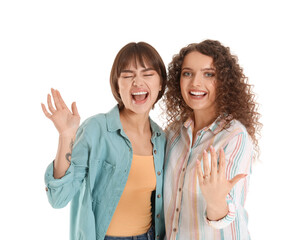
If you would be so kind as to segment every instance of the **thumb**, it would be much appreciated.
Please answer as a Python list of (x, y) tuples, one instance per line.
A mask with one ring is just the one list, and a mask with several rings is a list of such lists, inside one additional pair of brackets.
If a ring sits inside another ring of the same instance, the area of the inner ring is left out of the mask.
[(77, 109), (76, 102), (73, 102), (71, 106), (73, 115), (78, 116), (79, 116), (78, 110)]
[(244, 178), (248, 175), (246, 174), (239, 174), (237, 175), (229, 181), (229, 182), (231, 186), (231, 190), (237, 182), (243, 178)]

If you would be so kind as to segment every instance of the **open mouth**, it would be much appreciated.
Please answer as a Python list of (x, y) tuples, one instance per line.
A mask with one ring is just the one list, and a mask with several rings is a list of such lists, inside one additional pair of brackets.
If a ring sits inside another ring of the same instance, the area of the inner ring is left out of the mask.
[(148, 92), (142, 91), (143, 92), (138, 92), (132, 93), (132, 97), (134, 101), (135, 100), (137, 102), (141, 102), (145, 100), (146, 100), (146, 99), (148, 96)]
[(196, 97), (203, 97), (207, 95), (207, 92), (203, 91), (190, 91), (189, 94)]

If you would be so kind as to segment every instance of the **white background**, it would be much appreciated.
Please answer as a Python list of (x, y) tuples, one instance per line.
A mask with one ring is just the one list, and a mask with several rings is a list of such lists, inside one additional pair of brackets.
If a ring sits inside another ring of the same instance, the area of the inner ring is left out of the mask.
[[(262, 116), (261, 121), (264, 125), (260, 142), (261, 152), (261, 162), (254, 166), (246, 207), (249, 214), (249, 229), (253, 240), (278, 239), (306, 239), (306, 176), (306, 92), (305, 88), (306, 70), (307, 39), (305, 34), (307, 19), (303, 1), (197, 1), (137, 0), (121, 1), (7, 1), (0, 1), (0, 114), (1, 143), (0, 188), (0, 239), (69, 239), (69, 207), (58, 210), (52, 209), (45, 194), (44, 173), (47, 166), (55, 157), (58, 135), (53, 125), (42, 113), (40, 103), (46, 101), (46, 97), (51, 87), (59, 89), (67, 103), (76, 101), (82, 120), (94, 114), (108, 111), (115, 103), (109, 87), (109, 74), (114, 57), (120, 48), (130, 41), (146, 41), (158, 50), (166, 64), (170, 63), (172, 55), (188, 44), (206, 39), (215, 39), (230, 47), (233, 53), (239, 56), (239, 61), (250, 81), (254, 85)], [(152, 114), (153, 118), (162, 123), (158, 118), (159, 107)]]

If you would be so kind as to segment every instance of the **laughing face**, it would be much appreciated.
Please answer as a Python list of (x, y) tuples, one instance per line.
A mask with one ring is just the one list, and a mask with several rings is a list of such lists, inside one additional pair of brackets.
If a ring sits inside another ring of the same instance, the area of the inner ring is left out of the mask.
[(118, 79), (119, 94), (126, 110), (129, 110), (135, 113), (149, 113), (149, 112), (156, 100), (161, 89), (160, 77), (158, 73), (151, 67), (146, 65), (143, 68), (138, 62), (135, 67), (134, 64), (130, 64), (129, 66), (122, 70), (119, 78)]
[(202, 112), (208, 114), (215, 114), (216, 109), (215, 105), (216, 93), (216, 81), (215, 70), (212, 57), (202, 54), (196, 51), (193, 51), (185, 56), (182, 66), (180, 79), (180, 83), (181, 93), (184, 100), (187, 105), (192, 108), (194, 112)]

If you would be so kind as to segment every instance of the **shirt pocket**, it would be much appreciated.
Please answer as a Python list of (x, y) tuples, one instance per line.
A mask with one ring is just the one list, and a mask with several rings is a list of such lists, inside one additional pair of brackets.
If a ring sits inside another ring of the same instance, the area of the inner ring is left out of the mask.
[(115, 166), (106, 161), (98, 162), (98, 163), (96, 167), (96, 175), (95, 179), (92, 193), (92, 197), (93, 201), (99, 203), (102, 201), (106, 200), (106, 195), (108, 195), (108, 193), (106, 193), (106, 189), (109, 189), (109, 185), (114, 183), (112, 182), (114, 182), (113, 178), (115, 170)]

